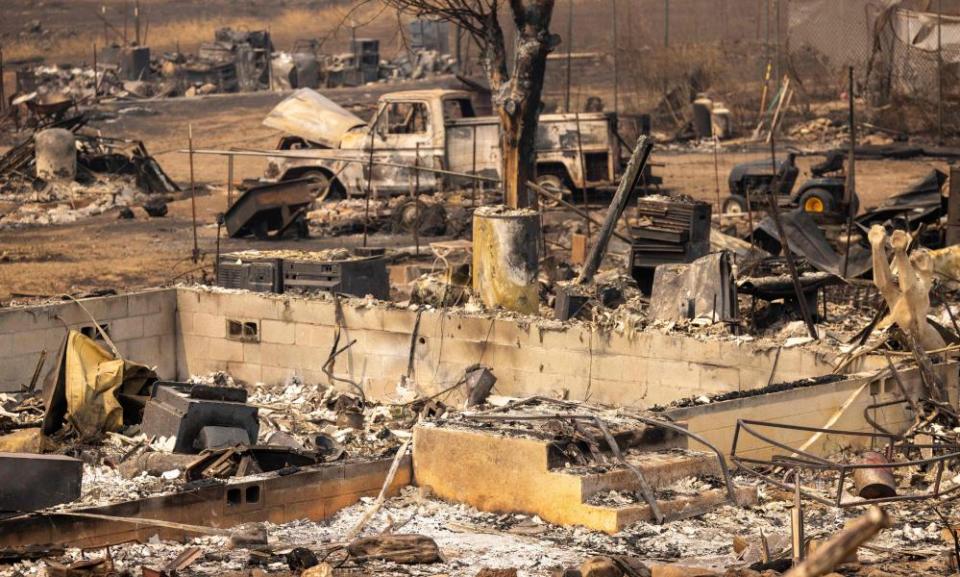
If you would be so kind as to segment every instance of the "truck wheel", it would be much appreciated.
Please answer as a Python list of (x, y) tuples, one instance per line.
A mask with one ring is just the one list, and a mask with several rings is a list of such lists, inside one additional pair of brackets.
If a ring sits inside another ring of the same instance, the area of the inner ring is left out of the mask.
[(301, 215), (297, 220), (295, 224), (295, 229), (297, 238), (301, 239), (305, 239), (309, 238), (309, 224), (307, 219), (305, 215)]
[[(535, 183), (549, 192), (566, 200), (571, 196), (571, 192), (564, 182), (563, 178), (554, 174), (542, 174), (536, 178)], [(554, 208), (560, 205), (560, 203), (541, 195), (541, 202), (545, 207)]]
[(316, 195), (316, 202), (322, 202), (328, 199), (333, 200), (339, 199), (341, 196), (337, 188), (336, 183), (332, 183), (330, 177), (322, 171), (312, 170), (302, 174), (299, 178), (311, 179), (314, 182), (310, 184), (310, 190)]
[(811, 188), (803, 193), (800, 198), (799, 203), (800, 208), (805, 212), (812, 214), (816, 214), (831, 213), (835, 212), (835, 202), (833, 197), (827, 190), (820, 188)]
[(252, 227), (252, 232), (255, 238), (259, 240), (270, 240), (270, 233), (269, 224), (266, 218), (260, 218)]
[(738, 194), (730, 195), (723, 203), (721, 211), (725, 214), (731, 214), (735, 215), (739, 214), (743, 214), (747, 212), (747, 201), (745, 197)]

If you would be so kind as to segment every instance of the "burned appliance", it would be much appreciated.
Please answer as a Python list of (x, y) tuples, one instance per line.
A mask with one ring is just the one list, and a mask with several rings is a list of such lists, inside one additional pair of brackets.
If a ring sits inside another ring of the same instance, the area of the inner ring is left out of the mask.
[(144, 433), (149, 436), (176, 438), (173, 451), (177, 453), (196, 453), (203, 449), (221, 447), (225, 444), (256, 444), (259, 427), (257, 407), (246, 404), (247, 394), (246, 389), (197, 384), (166, 382), (158, 382), (153, 385), (151, 395), (146, 405), (141, 426)]
[(386, 266), (386, 259), (382, 256), (370, 256), (372, 257), (354, 258), (324, 262), (317, 262), (295, 259), (287, 259), (283, 261), (283, 283), (285, 291), (296, 290), (307, 292), (313, 291), (334, 292), (360, 297), (371, 295), (378, 299), (385, 300), (389, 299), (389, 278)]
[(282, 272), (282, 260), (278, 258), (269, 258), (254, 256), (243, 253), (228, 253), (220, 256), (217, 268), (217, 285), (221, 287), (261, 292), (283, 293)]
[(655, 268), (662, 264), (690, 263), (710, 252), (711, 204), (688, 198), (657, 196), (639, 198), (636, 209), (636, 217), (630, 222), (630, 232), (633, 239), (630, 254), (630, 272), (646, 295), (651, 293)]

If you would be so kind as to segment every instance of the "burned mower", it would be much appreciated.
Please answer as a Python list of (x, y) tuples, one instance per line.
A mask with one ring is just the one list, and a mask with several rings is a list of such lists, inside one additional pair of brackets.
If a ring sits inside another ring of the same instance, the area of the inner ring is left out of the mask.
[[(830, 151), (825, 160), (810, 169), (813, 177), (794, 190), (800, 172), (796, 165), (796, 154), (791, 152), (783, 159), (776, 159), (776, 172), (772, 171), (773, 163), (769, 160), (761, 160), (738, 164), (732, 170), (729, 177), (730, 196), (723, 203), (723, 212), (735, 214), (746, 212), (750, 208), (767, 206), (767, 192), (776, 185), (775, 195), (781, 208), (786, 209), (800, 208), (821, 222), (839, 222), (845, 219), (848, 213), (844, 201), (846, 182), (844, 167), (845, 155), (840, 151)], [(853, 214), (859, 210), (859, 200), (855, 193), (851, 201)]]

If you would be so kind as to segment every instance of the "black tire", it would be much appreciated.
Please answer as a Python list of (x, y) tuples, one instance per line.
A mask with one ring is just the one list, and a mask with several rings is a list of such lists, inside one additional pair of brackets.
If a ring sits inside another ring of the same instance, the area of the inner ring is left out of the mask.
[(261, 240), (270, 240), (269, 228), (269, 224), (266, 218), (262, 218), (255, 223), (252, 227), (252, 232), (256, 239)]
[(859, 196), (854, 192), (851, 201), (851, 211), (854, 216), (858, 214), (860, 206)]
[(722, 203), (722, 210), (723, 214), (742, 214), (747, 212), (748, 208), (747, 200), (744, 196), (737, 194), (732, 194)]
[[(572, 193), (562, 177), (558, 175), (550, 173), (538, 175), (534, 183), (555, 195), (567, 200), (572, 196)], [(561, 203), (541, 195), (541, 204), (546, 207), (550, 208), (554, 208), (560, 205)]]
[(297, 222), (295, 224), (295, 229), (297, 238), (301, 239), (305, 239), (309, 238), (309, 224), (306, 216), (302, 215), (297, 219)]
[(837, 204), (832, 194), (827, 190), (820, 188), (811, 188), (804, 192), (799, 199), (799, 207), (805, 212), (815, 215), (827, 215), (836, 213)]
[(337, 200), (342, 199), (342, 193), (336, 182), (332, 182), (330, 177), (324, 172), (319, 170), (309, 170), (298, 177), (301, 178), (310, 179), (315, 182), (311, 185), (311, 189), (315, 194), (316, 197), (315, 202), (323, 202), (327, 200)]

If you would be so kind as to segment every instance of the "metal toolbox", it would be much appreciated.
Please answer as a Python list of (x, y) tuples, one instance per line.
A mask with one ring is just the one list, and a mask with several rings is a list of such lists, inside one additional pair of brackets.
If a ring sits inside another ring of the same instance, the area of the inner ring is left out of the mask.
[(639, 198), (635, 218), (630, 227), (632, 240), (630, 254), (630, 272), (646, 295), (651, 293), (655, 268), (663, 264), (689, 263), (710, 253), (711, 204), (686, 198), (657, 198)]

